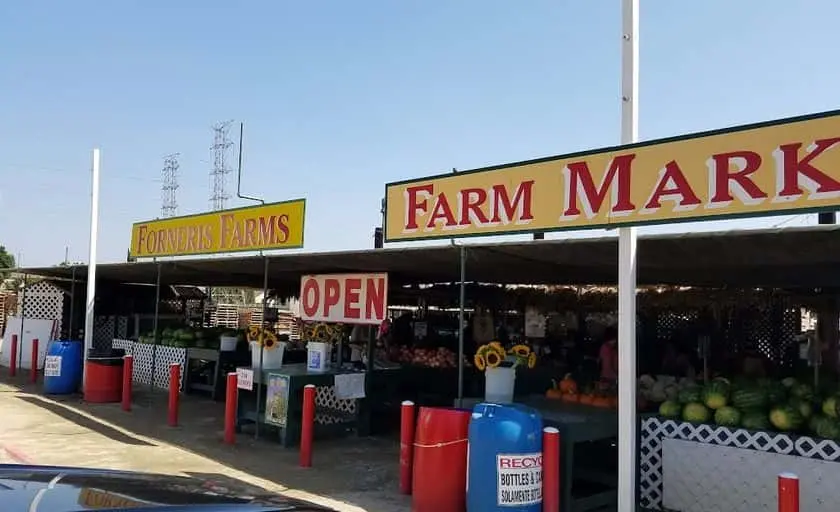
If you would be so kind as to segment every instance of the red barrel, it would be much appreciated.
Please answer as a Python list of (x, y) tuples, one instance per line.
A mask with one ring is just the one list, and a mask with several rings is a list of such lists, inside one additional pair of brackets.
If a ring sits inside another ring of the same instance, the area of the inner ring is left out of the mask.
[(121, 358), (100, 358), (102, 359), (89, 358), (85, 363), (84, 401), (94, 403), (103, 403), (120, 402), (122, 398), (122, 379), (123, 367)]
[(466, 480), (468, 445), (467, 441), (471, 411), (465, 410), (421, 407), (419, 411), (414, 444), (412, 491), (412, 512), (462, 512), (466, 510)]

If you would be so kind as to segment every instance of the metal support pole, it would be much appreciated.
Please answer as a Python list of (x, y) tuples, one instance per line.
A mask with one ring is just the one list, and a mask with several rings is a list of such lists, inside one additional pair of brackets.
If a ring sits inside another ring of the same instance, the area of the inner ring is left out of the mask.
[(153, 329), (154, 333), (153, 340), (152, 369), (151, 375), (149, 383), (150, 390), (152, 390), (154, 386), (154, 378), (156, 371), (156, 363), (157, 347), (160, 342), (159, 323), (160, 290), (161, 284), (161, 263), (157, 261), (157, 269), (155, 291), (155, 303), (153, 323)]
[[(619, 228), (618, 291), (618, 391), (619, 408), (618, 465), (619, 469), (618, 488), (618, 512), (636, 512), (638, 456), (637, 450), (636, 351), (637, 234), (635, 227)], [(638, 138), (638, 56), (639, 0), (622, 0), (621, 111), (621, 144), (635, 143)]]
[[(87, 287), (85, 317), (84, 342), (83, 360), (87, 358), (90, 350), (93, 346), (95, 309), (96, 283), (97, 255), (98, 229), (99, 203), (100, 159), (100, 149), (94, 149), (92, 155), (92, 177), (89, 246), (89, 254), (87, 280)], [(83, 369), (83, 390), (87, 374)]]
[(70, 292), (69, 319), (68, 332), (67, 330), (68, 335), (67, 340), (74, 340), (73, 328), (74, 328), (75, 300), (76, 267), (73, 265), (71, 272), (71, 279), (72, 277)]
[[(260, 350), (259, 365), (256, 378), (257, 388), (255, 411), (255, 439), (259, 438), (259, 427), (260, 423), (259, 412), (262, 392), (263, 376), (263, 364), (264, 352), (261, 342), (257, 347)], [(269, 267), (269, 258), (264, 255), (264, 269), (263, 292), (263, 299), (261, 325), (261, 332), (258, 339), (262, 340), (262, 333), (265, 329), (266, 322), (267, 302)]]
[(465, 303), (465, 287), (467, 254), (467, 250), (464, 245), (460, 245), (460, 276), (459, 299), (458, 363), (458, 406), (461, 407), (464, 396), (464, 359), (465, 341), (464, 337)]
[(23, 348), (25, 344), (24, 328), (25, 320), (25, 305), (26, 291), (28, 279), (28, 274), (23, 274), (23, 285), (20, 296), (20, 344), (17, 353), (18, 359), (17, 364), (17, 368), (21, 368)]

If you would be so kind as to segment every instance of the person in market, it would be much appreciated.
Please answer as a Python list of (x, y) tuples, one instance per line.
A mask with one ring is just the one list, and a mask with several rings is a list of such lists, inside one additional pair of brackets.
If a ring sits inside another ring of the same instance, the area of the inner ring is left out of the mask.
[(605, 328), (604, 335), (604, 341), (600, 347), (598, 360), (600, 368), (600, 380), (606, 384), (613, 384), (617, 383), (618, 375), (618, 360), (617, 337), (617, 329), (613, 326)]

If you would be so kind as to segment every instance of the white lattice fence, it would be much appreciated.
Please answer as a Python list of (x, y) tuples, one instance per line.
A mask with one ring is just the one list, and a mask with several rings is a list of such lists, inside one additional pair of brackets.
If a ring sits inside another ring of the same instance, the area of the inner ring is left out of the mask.
[(186, 366), (187, 349), (183, 348), (158, 345), (156, 349), (154, 345), (136, 342), (129, 340), (113, 339), (112, 346), (117, 349), (122, 349), (134, 357), (132, 377), (134, 382), (145, 385), (152, 383), (154, 387), (162, 389), (169, 389), (169, 368), (172, 363), (181, 364), (180, 387), (183, 391)]
[(348, 422), (348, 417), (355, 415), (357, 404), (357, 399), (340, 399), (335, 396), (335, 386), (318, 386), (316, 389), (316, 411), (315, 422), (324, 425)]
[[(642, 420), (640, 447), (640, 471), (639, 478), (641, 505), (646, 509), (661, 510), (678, 505), (681, 512), (692, 512), (726, 510), (726, 512), (767, 510), (768, 493), (774, 485), (773, 474), (783, 471), (801, 472), (803, 487), (807, 487), (814, 501), (806, 511), (815, 512), (840, 510), (840, 482), (830, 478), (817, 477), (821, 472), (840, 475), (840, 446), (835, 441), (810, 437), (683, 422), (654, 417)], [(671, 441), (686, 441), (690, 443), (671, 443)]]
[(63, 303), (65, 295), (63, 291), (49, 282), (41, 281), (27, 286), (22, 296), (23, 309), (22, 313), (25, 318), (55, 320), (57, 323), (56, 328), (56, 332), (60, 333), (62, 328), (63, 312)]

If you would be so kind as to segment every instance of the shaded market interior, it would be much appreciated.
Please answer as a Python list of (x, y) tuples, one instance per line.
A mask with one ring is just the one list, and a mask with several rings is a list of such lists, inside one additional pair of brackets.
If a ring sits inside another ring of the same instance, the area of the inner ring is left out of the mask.
[[(786, 368), (796, 359), (788, 353), (799, 327), (796, 313), (806, 296), (837, 319), (835, 290), (840, 284), (833, 270), (840, 262), (839, 226), (817, 227), (639, 236), (639, 287), (656, 286), (674, 292), (662, 295), (686, 297), (684, 303), (654, 304), (659, 292), (642, 292), (638, 302), (653, 306), (652, 328), (640, 328), (640, 356), (647, 342), (664, 340), (679, 329), (695, 337), (705, 331), (718, 337), (724, 352), (739, 352), (761, 346)], [(450, 308), (440, 316), (449, 316), (457, 331), (457, 311), (462, 247), (454, 245), (351, 251), (102, 264), (97, 266), (97, 311), (140, 310), (150, 314), (155, 296), (155, 284), (160, 270), (161, 300), (171, 301), (179, 296), (178, 286), (221, 286), (262, 288), (268, 260), (268, 287), (276, 296), (297, 296), (302, 274), (387, 272), (391, 283), (390, 304), (413, 306), (421, 295), (425, 303)], [(601, 237), (466, 245), (467, 307), (480, 303), (504, 304), (505, 297), (522, 295), (521, 306), (538, 299), (538, 293), (516, 285), (574, 286), (579, 290), (560, 300), (561, 291), (553, 291), (550, 307), (606, 312), (615, 310), (613, 285), (617, 282), (618, 237)], [(409, 397), (429, 406), (450, 404), (459, 383), (454, 368), (416, 368), (414, 360), (400, 372), (374, 378), (384, 391), (368, 401), (368, 416), (392, 417), (399, 400)], [(19, 269), (21, 273), (45, 278), (66, 290), (73, 280), (78, 312), (82, 308), (87, 266)], [(530, 394), (542, 393), (570, 367), (566, 365), (517, 377), (517, 389)], [(481, 396), (483, 381), (481, 374), (472, 368), (465, 370), (465, 397)], [(603, 410), (587, 417), (611, 436), (615, 415)], [(759, 313), (719, 315), (721, 310), (745, 309), (767, 298)], [(599, 459), (609, 459), (610, 449), (594, 439)], [(288, 410), (290, 417), (299, 413), (300, 403), (290, 399)], [(551, 411), (552, 403), (544, 398), (530, 402)], [(713, 355), (711, 365), (724, 368), (724, 358)], [(717, 309), (714, 319), (704, 318), (704, 309)], [(591, 345), (601, 340), (583, 335), (579, 340)], [(588, 288), (600, 288), (602, 292), (580, 293)], [(291, 389), (298, 390), (303, 380), (293, 382)], [(595, 493), (611, 492), (609, 484)], [(132, 342), (121, 340), (119, 346), (130, 347)], [(640, 307), (640, 317), (652, 312)], [(203, 300), (197, 292), (190, 300)], [(474, 346), (464, 352), (470, 358)], [(659, 333), (667, 323), (667, 334)], [(679, 287), (696, 287), (691, 292)], [(369, 424), (364, 431), (376, 431)], [(749, 294), (760, 288), (764, 293)]]

